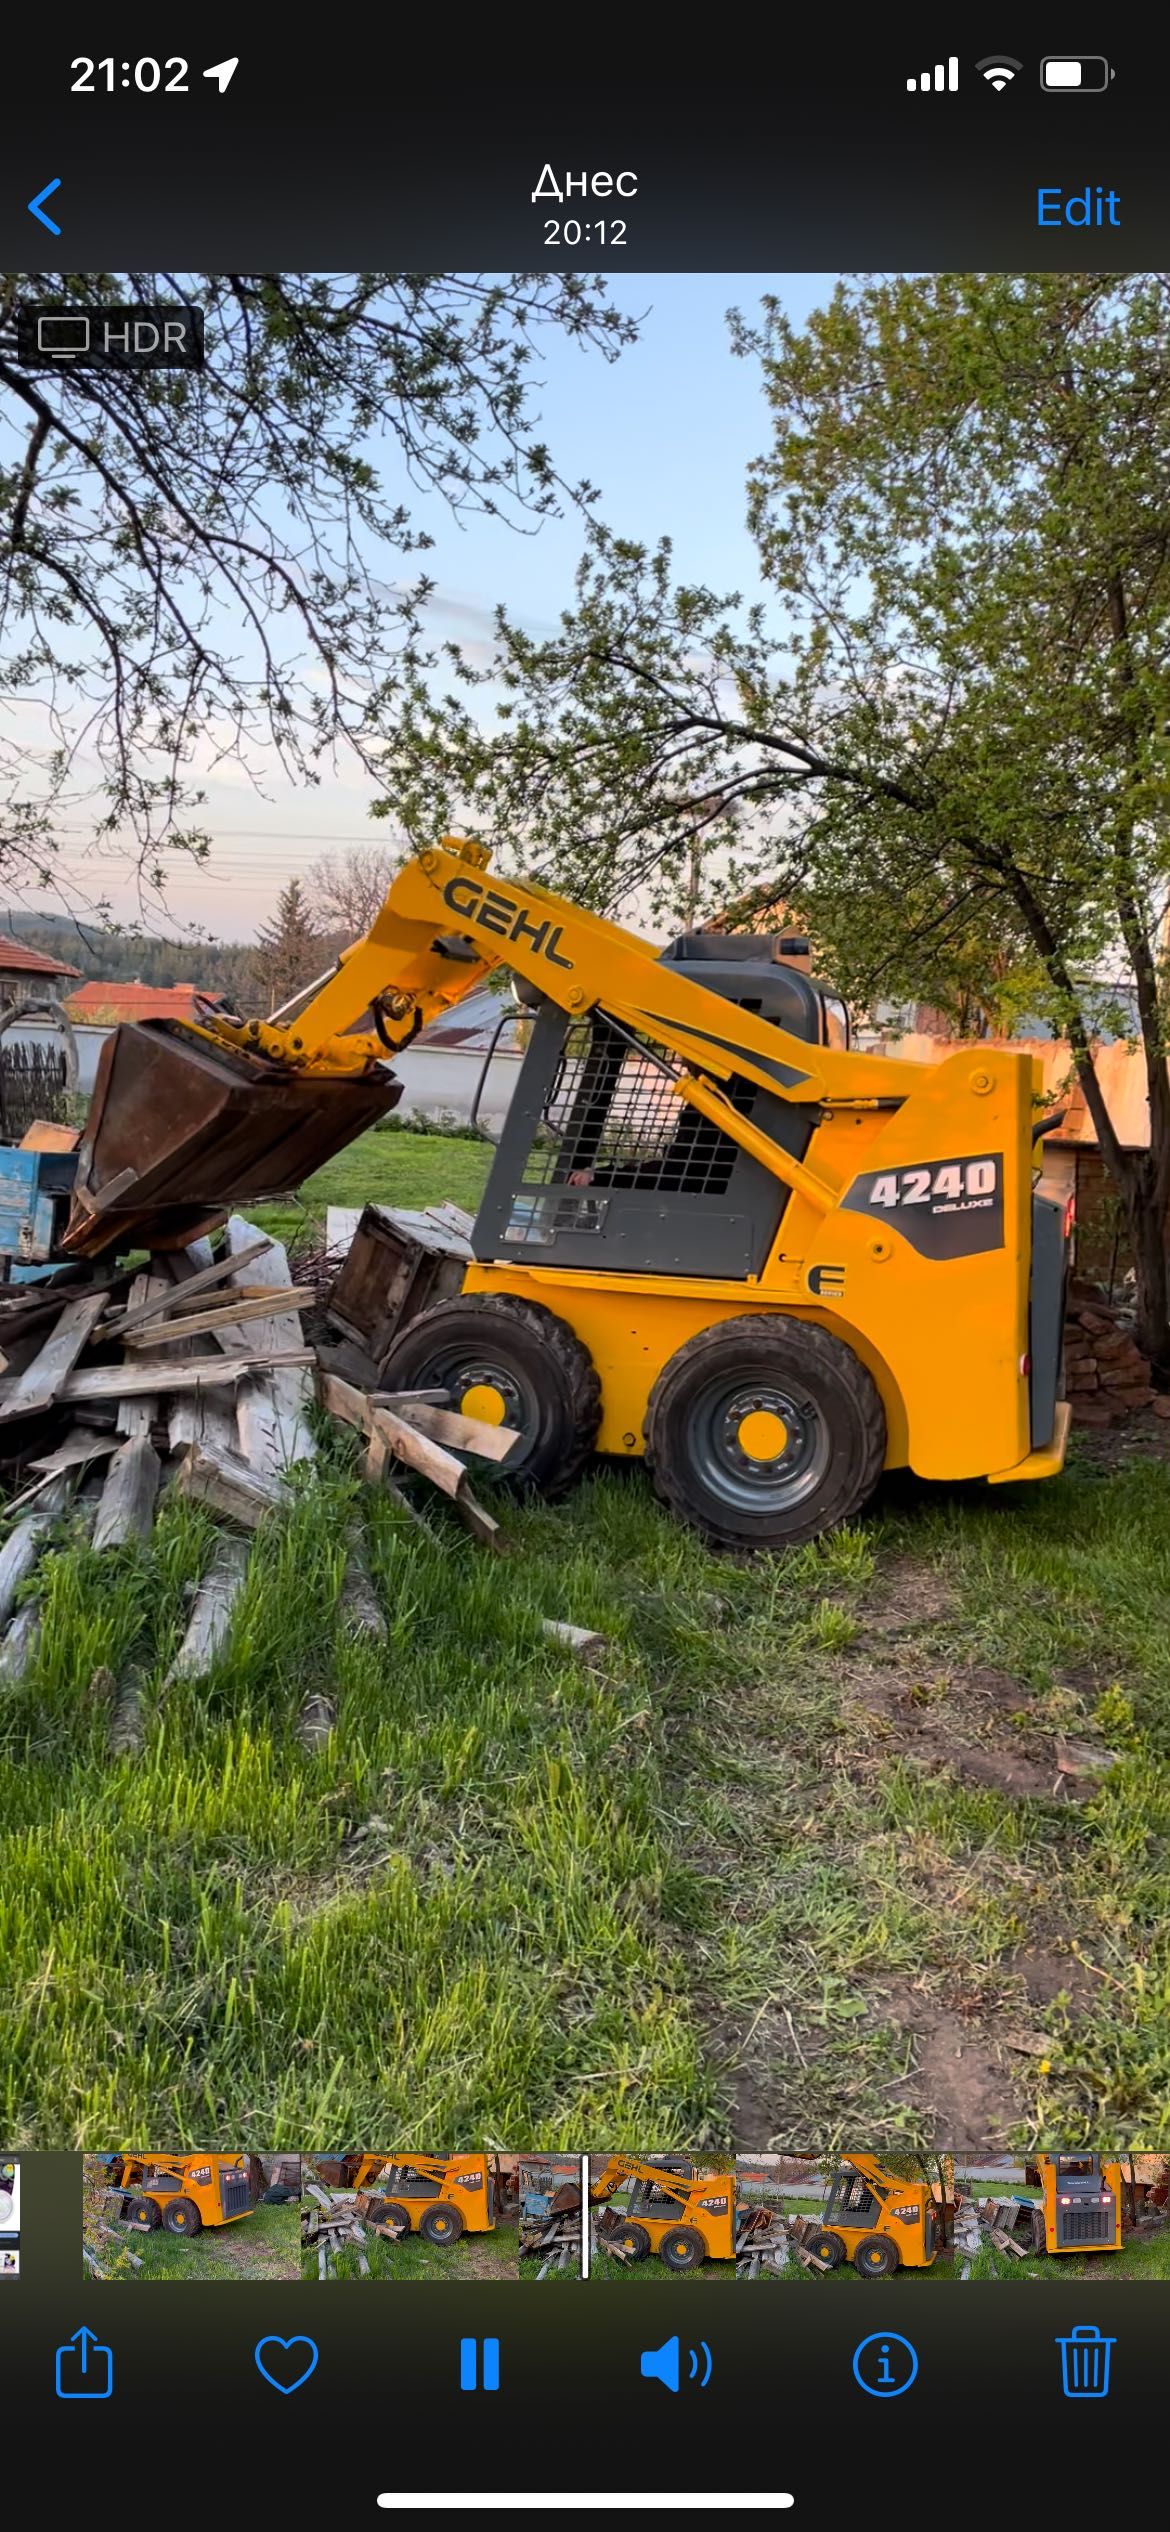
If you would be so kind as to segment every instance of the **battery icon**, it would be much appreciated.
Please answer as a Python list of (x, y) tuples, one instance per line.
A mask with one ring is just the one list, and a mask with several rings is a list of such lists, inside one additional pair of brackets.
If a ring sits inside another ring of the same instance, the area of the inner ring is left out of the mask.
[(1047, 91), (1066, 94), (1099, 93), (1107, 89), (1115, 74), (1106, 57), (1093, 55), (1081, 56), (1046, 56), (1041, 62), (1041, 86)]

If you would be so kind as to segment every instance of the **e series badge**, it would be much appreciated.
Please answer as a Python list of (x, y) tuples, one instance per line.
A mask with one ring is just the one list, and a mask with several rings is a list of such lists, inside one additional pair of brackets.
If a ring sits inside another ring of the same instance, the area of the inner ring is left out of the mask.
[(18, 362), (26, 368), (45, 371), (87, 367), (138, 371), (151, 369), (198, 370), (204, 365), (204, 326), (202, 310), (177, 304), (144, 304), (80, 309), (44, 304), (19, 305), (16, 314)]

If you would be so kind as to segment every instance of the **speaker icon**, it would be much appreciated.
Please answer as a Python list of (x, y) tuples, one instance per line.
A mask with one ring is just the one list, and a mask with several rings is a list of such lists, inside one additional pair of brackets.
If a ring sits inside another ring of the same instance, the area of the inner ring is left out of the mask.
[[(679, 2392), (682, 2375), (682, 2351), (678, 2334), (665, 2340), (660, 2348), (641, 2351), (640, 2370), (642, 2378), (658, 2380), (672, 2393)], [(711, 2379), (713, 2364), (710, 2348), (705, 2341), (700, 2341), (698, 2350), (691, 2348), (687, 2351), (689, 2358), (688, 2380), (696, 2383), (696, 2388), (705, 2388)], [(700, 2350), (705, 2368), (700, 2372)]]

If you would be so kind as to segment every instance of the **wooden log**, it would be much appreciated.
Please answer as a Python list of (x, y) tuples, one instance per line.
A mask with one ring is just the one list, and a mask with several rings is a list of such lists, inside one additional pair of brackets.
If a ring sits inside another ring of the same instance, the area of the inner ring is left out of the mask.
[(340, 1598), (340, 1612), (343, 1623), (351, 1631), (380, 1638), (386, 1635), (386, 1621), (366, 1564), (360, 1533), (351, 1527), (348, 1542), (348, 1556)]
[(297, 1739), (306, 1750), (314, 1753), (326, 1746), (336, 1725), (336, 1707), (334, 1701), (324, 1694), (315, 1692), (307, 1695), (302, 1703), (297, 1725)]
[(0, 1550), (0, 1626), (6, 1621), (12, 1612), (20, 1586), (31, 1572), (47, 1543), (52, 1524), (67, 1507), (76, 1479), (76, 1471), (66, 1470), (52, 1479), (35, 1505), (10, 1533)]
[(254, 1351), (255, 1340), (241, 1334), (238, 1346), (233, 1341), (242, 1323), (273, 1318), (286, 1309), (298, 1311), (310, 1307), (316, 1297), (311, 1288), (290, 1288), (288, 1294), (266, 1292), (224, 1301), (219, 1306), (177, 1316), (127, 1336), (124, 1341), (132, 1349), (165, 1347), (204, 1334), (214, 1337), (228, 1351)]
[(28, 1598), (17, 1609), (0, 1642), (0, 1688), (10, 1688), (19, 1684), (32, 1664), (40, 1641), (41, 1613), (36, 1598)]
[[(242, 1269), (267, 1251), (271, 1244), (266, 1237), (257, 1237), (253, 1245), (237, 1253), (229, 1251), (212, 1265), (193, 1270), (176, 1281), (181, 1259), (193, 1253), (181, 1252), (170, 1261), (171, 1271), (162, 1275), (156, 1271), (136, 1279), (125, 1313), (111, 1314), (110, 1333), (123, 1340), (155, 1319), (168, 1318), (174, 1311), (189, 1307), (195, 1297), (238, 1276)], [(148, 1282), (153, 1288), (148, 1292), (139, 1292), (137, 1285)]]
[(124, 1441), (110, 1461), (95, 1525), (93, 1545), (100, 1552), (150, 1535), (162, 1467), (148, 1437), (142, 1436)]
[(605, 1648), (608, 1640), (602, 1633), (553, 1619), (540, 1619), (540, 1629), (544, 1635), (582, 1658), (586, 1658)]
[(223, 1651), (228, 1638), (234, 1604), (246, 1574), (249, 1550), (247, 1543), (232, 1537), (222, 1538), (213, 1561), (198, 1587), (185, 1636), (168, 1674), (168, 1685), (178, 1679), (202, 1679), (212, 1670)]
[(143, 1746), (145, 1729), (142, 1707), (142, 1678), (136, 1670), (131, 1670), (116, 1684), (110, 1680), (113, 1702), (107, 1741), (110, 1758), (140, 1755)]
[(66, 1382), (106, 1305), (109, 1293), (104, 1286), (97, 1291), (85, 1291), (64, 1306), (53, 1331), (26, 1369), (18, 1376), (0, 1384), (4, 1394), (0, 1402), (0, 1419), (6, 1420), (45, 1409), (64, 1393)]
[(179, 1493), (193, 1500), (199, 1501), (253, 1529), (268, 1513), (278, 1507), (284, 1497), (279, 1478), (260, 1474), (243, 1459), (209, 1449), (205, 1443), (192, 1443), (187, 1450), (175, 1481)]

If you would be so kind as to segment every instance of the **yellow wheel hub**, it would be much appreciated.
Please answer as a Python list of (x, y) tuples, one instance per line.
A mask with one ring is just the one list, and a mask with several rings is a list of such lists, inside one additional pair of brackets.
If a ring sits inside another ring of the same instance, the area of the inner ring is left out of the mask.
[(788, 1443), (788, 1429), (779, 1414), (767, 1409), (755, 1409), (744, 1416), (738, 1427), (736, 1438), (740, 1447), (750, 1459), (762, 1463), (773, 1461), (781, 1457)]
[(498, 1389), (485, 1383), (471, 1385), (460, 1398), (460, 1411), (467, 1416), (496, 1427), (502, 1426), (506, 1419), (506, 1407), (504, 1398)]

